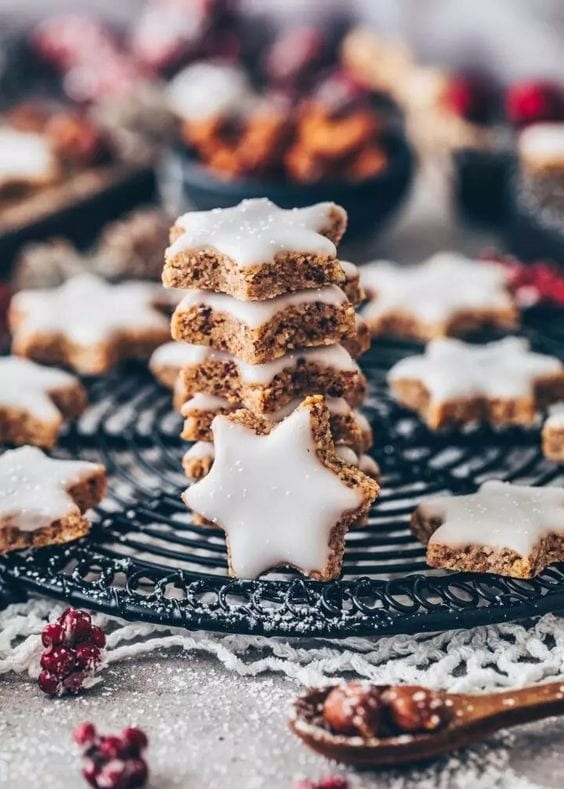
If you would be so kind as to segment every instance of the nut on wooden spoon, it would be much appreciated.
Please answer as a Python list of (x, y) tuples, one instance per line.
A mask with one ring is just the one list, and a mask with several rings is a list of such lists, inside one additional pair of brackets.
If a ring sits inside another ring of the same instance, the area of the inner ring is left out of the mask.
[(473, 743), (501, 729), (564, 713), (564, 682), (556, 682), (528, 687), (518, 690), (477, 694), (450, 693), (429, 690), (418, 686), (381, 686), (353, 681), (347, 685), (311, 689), (296, 699), (289, 723), (291, 730), (316, 752), (337, 761), (356, 766), (392, 766), (427, 760)]

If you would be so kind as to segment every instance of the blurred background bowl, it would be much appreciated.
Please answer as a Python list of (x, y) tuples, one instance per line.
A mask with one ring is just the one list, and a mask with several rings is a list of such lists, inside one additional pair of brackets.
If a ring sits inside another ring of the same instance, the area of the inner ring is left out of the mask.
[(197, 161), (180, 148), (171, 148), (165, 156), (160, 171), (161, 188), (170, 195), (172, 185), (174, 196), (168, 201), (176, 203), (179, 210), (204, 210), (235, 205), (245, 198), (267, 197), (277, 204), (286, 208), (306, 206), (320, 201), (331, 200), (343, 206), (348, 212), (349, 222), (346, 239), (379, 232), (395, 213), (408, 193), (414, 170), (414, 156), (403, 133), (398, 132), (389, 136), (385, 144), (389, 159), (387, 168), (376, 177), (357, 182), (338, 180), (305, 184), (288, 181), (275, 181), (246, 178), (234, 179), (221, 178), (209, 168)]

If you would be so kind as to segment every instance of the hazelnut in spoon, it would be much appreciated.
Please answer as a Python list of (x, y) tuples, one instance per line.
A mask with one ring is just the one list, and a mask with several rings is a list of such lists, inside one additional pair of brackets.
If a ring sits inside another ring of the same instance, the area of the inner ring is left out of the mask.
[(307, 691), (296, 700), (290, 722), (291, 730), (314, 750), (331, 759), (356, 766), (392, 766), (426, 760), (468, 745), (487, 736), (500, 729), (564, 713), (564, 683), (558, 682), (528, 687), (519, 690), (478, 694), (445, 693), (418, 686), (398, 685), (394, 686), (374, 685), (364, 682), (351, 682), (346, 684)]

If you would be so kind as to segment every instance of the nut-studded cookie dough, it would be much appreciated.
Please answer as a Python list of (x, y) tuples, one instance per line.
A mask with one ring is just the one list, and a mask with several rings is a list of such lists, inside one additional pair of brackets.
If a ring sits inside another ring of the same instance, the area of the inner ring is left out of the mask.
[(543, 425), (542, 432), (542, 450), (545, 457), (558, 463), (564, 463), (564, 402), (559, 402), (553, 408)]
[(564, 397), (564, 365), (556, 358), (530, 351), (527, 339), (510, 337), (499, 341), (481, 345), (468, 344), (459, 340), (444, 338), (431, 341), (423, 354), (402, 359), (389, 371), (388, 380), (395, 398), (404, 406), (418, 412), (432, 429), (478, 421), (485, 421), (495, 425), (530, 424), (535, 421), (537, 410)]
[(319, 203), (305, 208), (281, 209), (265, 197), (243, 201), (232, 208), (187, 213), (179, 218), (171, 231), (171, 246), (167, 249), (162, 281), (166, 286), (176, 288), (198, 288), (225, 293), (241, 300), (258, 300), (269, 299), (290, 291), (344, 283), (346, 276), (336, 256), (336, 247), (346, 228), (346, 211), (333, 203)]
[(229, 352), (248, 364), (259, 364), (271, 361), (296, 348), (335, 344), (346, 336), (355, 334), (355, 309), (340, 288), (333, 284), (325, 287), (292, 292), (261, 302), (239, 301), (228, 295), (197, 290), (189, 290), (175, 310), (171, 325), (173, 339)]
[(322, 396), (309, 397), (286, 419), (275, 425), (243, 410), (227, 416), (217, 416), (213, 424), (215, 457), (211, 470), (204, 478), (190, 486), (183, 496), (185, 502), (197, 515), (225, 530), (230, 575), (242, 578), (254, 578), (274, 567), (290, 566), (313, 578), (326, 581), (338, 577), (341, 569), (346, 531), (366, 515), (379, 490), (377, 483), (358, 469), (339, 458), (335, 453), (329, 427), (329, 415)]
[(495, 264), (469, 260), (456, 253), (439, 253), (422, 264), (407, 267), (386, 262), (376, 262), (362, 267), (361, 281), (370, 301), (361, 309), (361, 315), (368, 324), (373, 334), (398, 336), (426, 341), (436, 337), (458, 336), (489, 325), (513, 330), (518, 324), (518, 313), (507, 287), (507, 274), (501, 266)]
[(187, 345), (192, 351), (192, 363), (183, 365), (175, 390), (175, 402), (185, 401), (192, 395), (199, 392), (222, 396), (233, 402), (242, 403), (244, 407), (258, 414), (275, 411), (298, 397), (308, 394), (321, 393), (330, 397), (344, 397), (353, 408), (362, 402), (366, 389), (366, 381), (357, 364), (342, 346), (337, 345), (306, 349), (290, 353), (274, 361), (258, 365), (249, 365), (222, 351), (217, 351), (201, 346)]
[[(346, 445), (359, 455), (369, 449), (373, 443), (372, 429), (365, 416), (358, 411), (353, 410), (343, 398), (327, 398), (326, 402), (329, 412), (331, 434), (336, 445)], [(212, 440), (211, 424), (217, 415), (230, 413), (242, 407), (240, 403), (233, 403), (222, 397), (198, 392), (180, 408), (185, 420), (181, 437), (187, 441), (208, 442)], [(300, 399), (294, 399), (285, 406), (267, 415), (273, 423), (279, 422), (291, 414), (300, 403)]]
[(98, 504), (104, 495), (106, 486), (105, 468), (98, 464), (82, 461), (50, 459), (35, 447), (24, 446), (18, 449), (7, 451), (0, 455), (0, 554), (15, 550), (63, 543), (79, 538), (88, 532), (90, 525), (83, 514), (90, 508)]
[(13, 297), (10, 308), (10, 324), (13, 336), (13, 353), (41, 362), (68, 365), (83, 374), (103, 374), (121, 360), (148, 357), (154, 349), (169, 338), (168, 320), (154, 306), (159, 296), (159, 288), (151, 283), (133, 282), (111, 285), (91, 274), (81, 274), (69, 280), (59, 287), (43, 290), (20, 291)]
[(412, 518), (412, 529), (417, 538), (427, 545), (427, 561), (431, 566), (473, 572), (488, 572), (520, 578), (534, 577), (550, 564), (564, 560), (564, 489), (560, 487), (532, 487), (493, 480), (483, 484), (477, 492), (469, 495), (436, 497), (419, 505)]
[(28, 360), (12, 356), (0, 357), (0, 442), (16, 444), (33, 444), (45, 447), (51, 447), (55, 444), (64, 420), (70, 420), (81, 414), (86, 405), (86, 392), (76, 377), (64, 371), (42, 366)]

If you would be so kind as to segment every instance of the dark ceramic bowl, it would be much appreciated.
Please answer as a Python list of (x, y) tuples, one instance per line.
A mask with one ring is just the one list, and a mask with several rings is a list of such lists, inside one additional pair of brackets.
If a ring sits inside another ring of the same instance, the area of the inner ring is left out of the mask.
[(190, 207), (200, 210), (232, 206), (247, 198), (267, 197), (280, 206), (286, 208), (306, 206), (317, 202), (331, 200), (343, 206), (349, 214), (347, 238), (379, 231), (399, 206), (409, 189), (414, 167), (414, 157), (403, 135), (396, 134), (385, 143), (389, 154), (389, 167), (377, 177), (357, 183), (338, 181), (328, 181), (312, 184), (301, 184), (285, 181), (266, 181), (255, 179), (223, 179), (179, 149), (171, 149), (165, 158), (162, 175), (170, 188), (172, 182), (182, 194), (182, 200)]

